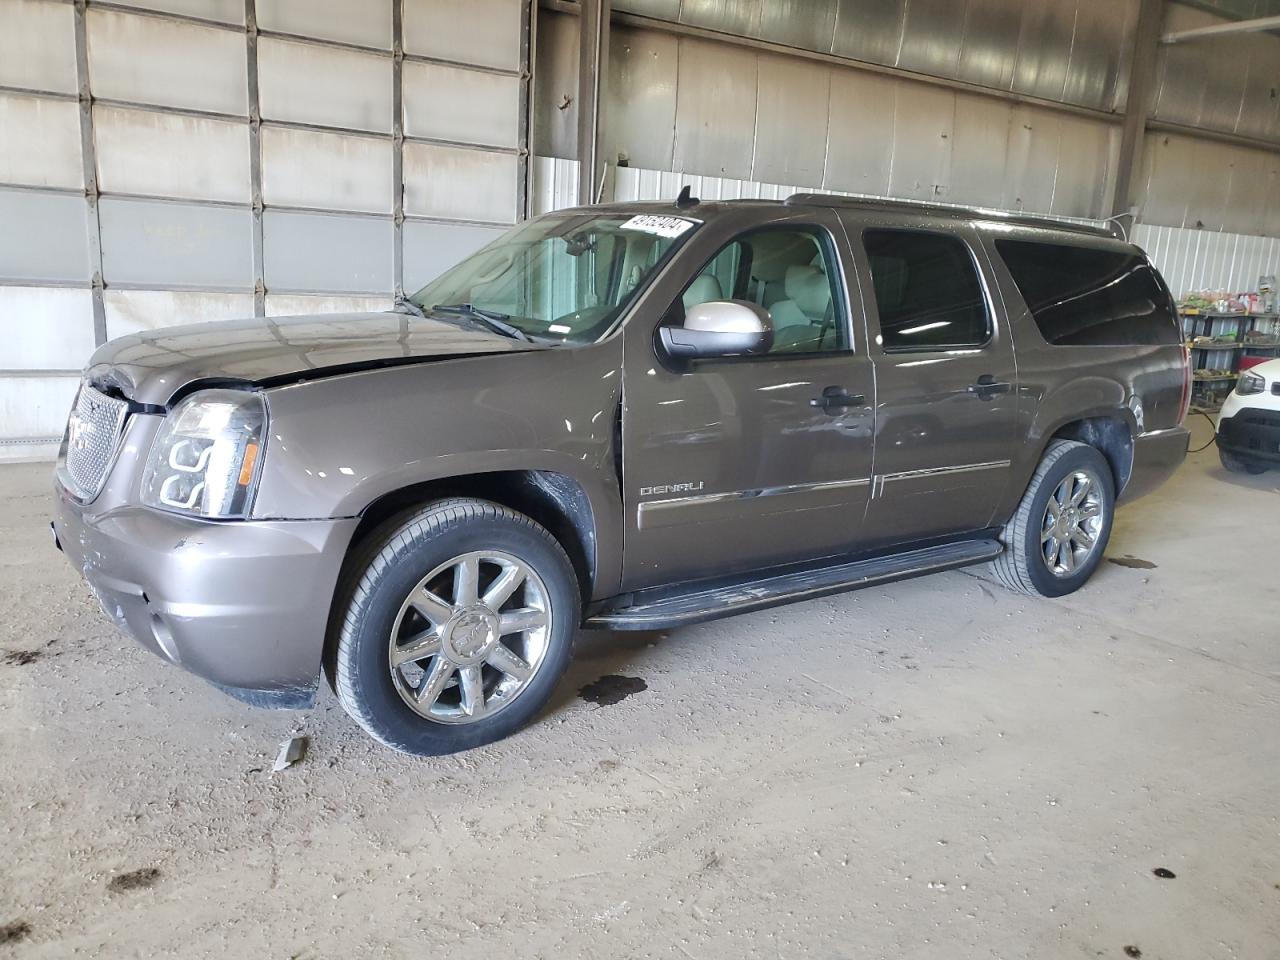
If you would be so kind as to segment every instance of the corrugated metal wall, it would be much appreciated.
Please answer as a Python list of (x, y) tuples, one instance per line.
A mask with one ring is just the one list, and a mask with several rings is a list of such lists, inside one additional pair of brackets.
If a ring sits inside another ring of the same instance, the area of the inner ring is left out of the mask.
[[(1019, 103), (847, 67), (665, 32), (615, 24), (611, 36), (604, 156), (612, 164), (857, 193), (978, 204), (1079, 217), (1103, 217), (1115, 179), (1119, 126), (1030, 103)], [(877, 61), (971, 83), (1090, 106), (1112, 105), (1123, 90), (1120, 51), (1131, 40), (1133, 3), (1066, 4), (1068, 26), (1081, 16), (1086, 26), (1054, 48), (1043, 35), (1047, 20), (1015, 0), (974, 0), (945, 5), (898, 3), (822, 2), (681, 3), (621, 0), (616, 8), (726, 31), (746, 23), (745, 34), (822, 52)], [(539, 155), (566, 158), (576, 156), (576, 17), (541, 11), (534, 148)], [(1086, 46), (1099, 17), (1110, 24), (1097, 49)], [(1032, 55), (1033, 36), (1054, 54)], [(961, 26), (953, 35), (942, 27), (958, 14)], [(932, 42), (945, 36), (954, 58)]]
[[(613, 25), (604, 154), (610, 162), (641, 169), (633, 176), (620, 167), (607, 196), (650, 196), (626, 185), (666, 183), (658, 174), (669, 170), (717, 195), (768, 196), (776, 184), (836, 192), (960, 203), (1086, 219), (1104, 218), (1112, 207), (1120, 130), (1108, 113), (1124, 110), (1137, 2), (1024, 3), (1019, 0), (804, 0), (615, 0), (615, 9), (649, 18)], [(1258, 273), (1276, 272), (1274, 246), (1261, 240), (1280, 232), (1280, 39), (1267, 33), (1160, 47), (1140, 179), (1139, 223), (1182, 231), (1140, 231), (1178, 293), (1236, 278), (1244, 290), (1256, 285)], [(535, 151), (552, 158), (575, 157), (576, 18), (543, 10), (540, 25)], [(749, 37), (815, 53), (819, 58), (718, 41), (713, 35), (688, 36), (654, 21)], [(1203, 10), (1171, 2), (1163, 29), (1170, 31), (1227, 21)], [(541, 168), (540, 184), (559, 176), (562, 189), (541, 194), (540, 204), (573, 192), (562, 166)], [(943, 85), (841, 64), (839, 57), (941, 79)], [(1075, 111), (983, 95), (979, 88), (1070, 105)], [(1197, 128), (1258, 142), (1257, 146), (1194, 137)], [(1187, 263), (1186, 252), (1201, 251), (1205, 263)]]
[(1136, 23), (1137, 5), (1129, 0), (1059, 0), (1027, 3), (1022, 0), (614, 0), (615, 9), (731, 34), (746, 36), (803, 49), (1082, 106), (1109, 110), (1123, 105), (1126, 55)]
[(1178, 294), (1194, 291), (1216, 291), (1235, 292), (1256, 290), (1260, 275), (1277, 275), (1280, 268), (1280, 238), (1255, 236), (1139, 224), (1134, 231), (1134, 241), (1147, 251), (1173, 291)]
[(415, 0), (129, 0), (84, 6), (59, 0), (0, 0), (0, 311), (0, 457), (32, 452), (32, 445), (60, 434), (79, 368), (101, 339), (174, 323), (250, 315), (387, 307), (397, 286), (413, 289), (493, 236), (523, 212), (528, 5), (524, 0), (470, 0), (464, 5)]
[(607, 116), (607, 156), (627, 165), (872, 195), (975, 204), (1080, 217), (1101, 217), (1110, 198), (1118, 149), (1118, 127), (1060, 112), (842, 67), (647, 30), (615, 29), (611, 49), (612, 79)]
[[(1151, 224), (1255, 235), (1280, 236), (1280, 38), (1271, 33), (1244, 33), (1161, 47), (1152, 107), (1153, 120), (1167, 128), (1149, 133), (1144, 154), (1145, 195), (1141, 219)], [(1165, 30), (1175, 31), (1230, 22), (1222, 18), (1182, 4), (1169, 4)], [(1207, 140), (1177, 132), (1179, 128), (1193, 128), (1251, 139), (1260, 146)]]
[[(1161, 47), (1152, 114), (1158, 120), (1251, 137), (1280, 144), (1280, 100), (1275, 90), (1280, 77), (1280, 39), (1271, 33), (1261, 32), (1211, 37)], [(1165, 23), (1166, 33), (1231, 22), (1195, 8), (1175, 3), (1168, 6)]]

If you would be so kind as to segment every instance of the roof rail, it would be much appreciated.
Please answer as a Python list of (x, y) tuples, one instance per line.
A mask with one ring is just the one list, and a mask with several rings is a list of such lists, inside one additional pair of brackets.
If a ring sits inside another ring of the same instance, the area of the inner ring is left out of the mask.
[(784, 203), (791, 206), (815, 206), (858, 210), (924, 214), (959, 219), (978, 219), (1060, 230), (1110, 238), (1123, 238), (1116, 230), (1051, 218), (985, 208), (933, 203), (904, 199), (857, 197), (812, 193), (797, 193), (788, 197)]

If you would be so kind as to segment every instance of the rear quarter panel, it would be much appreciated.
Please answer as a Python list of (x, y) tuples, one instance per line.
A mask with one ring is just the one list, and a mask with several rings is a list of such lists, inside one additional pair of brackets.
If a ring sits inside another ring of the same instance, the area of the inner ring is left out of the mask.
[[(1023, 438), (1013, 457), (1013, 478), (998, 520), (1012, 515), (1049, 441), (1060, 428), (1076, 420), (1093, 417), (1119, 418), (1129, 427), (1130, 437), (1175, 427), (1180, 423), (1184, 380), (1182, 345), (1069, 346), (1051, 345), (1045, 340), (994, 245), (995, 233), (983, 230), (983, 243), (1015, 343), (1019, 383), (1018, 436)], [(998, 234), (1022, 239), (1110, 247), (1130, 253), (1134, 248), (1120, 241), (1001, 226)]]

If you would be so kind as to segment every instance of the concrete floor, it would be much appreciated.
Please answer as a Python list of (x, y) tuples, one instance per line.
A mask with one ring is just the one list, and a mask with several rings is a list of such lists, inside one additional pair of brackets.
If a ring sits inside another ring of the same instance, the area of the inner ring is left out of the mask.
[[(0, 767), (0, 927), (0, 956), (336, 958), (431, 956), (1001, 958), (1039, 957), (1280, 958), (1280, 652), (1276, 571), (1280, 569), (1280, 473), (1242, 478), (1223, 473), (1212, 450), (1195, 456), (1166, 489), (1121, 511), (1108, 555), (1148, 560), (1150, 568), (1105, 564), (1084, 592), (1063, 601), (1028, 601), (963, 571), (658, 635), (588, 635), (554, 706), (535, 727), (507, 742), (462, 756), (417, 762), (377, 747), (347, 720), (328, 691), (309, 714), (253, 712), (161, 662), (118, 636), (48, 539), (48, 467), (0, 469)], [(582, 700), (579, 689), (607, 673), (643, 678), (648, 688), (607, 707)], [(307, 759), (274, 777), (269, 771), (280, 740), (297, 730), (312, 738)]]

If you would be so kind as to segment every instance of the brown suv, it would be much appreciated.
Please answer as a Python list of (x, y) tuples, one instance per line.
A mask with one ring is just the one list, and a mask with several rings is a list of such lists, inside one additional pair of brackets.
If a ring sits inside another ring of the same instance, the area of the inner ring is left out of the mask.
[(1010, 588), (1054, 597), (1080, 588), (1101, 560), (1117, 503), (1161, 484), (1185, 458), (1189, 374), (1170, 293), (1141, 250), (1101, 232), (992, 213), (800, 195), (783, 202), (625, 204), (560, 211), (519, 225), (387, 313), (252, 320), (164, 329), (118, 339), (98, 350), (84, 376), (58, 467), (55, 536), (115, 620), (148, 648), (253, 704), (307, 707), (325, 669), (347, 711), (376, 738), (406, 753), (433, 754), (468, 748), (511, 734), (538, 714), (565, 668), (579, 626), (629, 630), (668, 627), (985, 561)]

